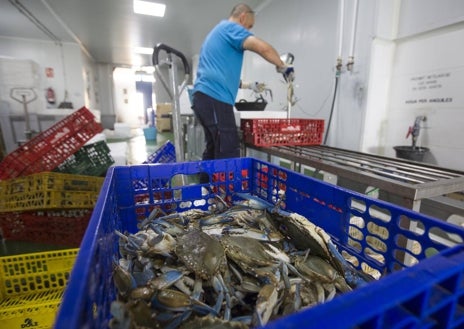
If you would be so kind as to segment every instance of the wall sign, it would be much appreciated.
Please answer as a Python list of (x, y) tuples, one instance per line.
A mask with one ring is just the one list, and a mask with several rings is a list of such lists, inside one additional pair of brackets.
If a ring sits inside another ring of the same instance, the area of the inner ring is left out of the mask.
[(397, 77), (395, 85), (398, 92), (398, 106), (421, 106), (426, 105), (436, 107), (442, 105), (462, 106), (464, 103), (461, 87), (464, 83), (464, 69), (449, 69), (438, 71), (421, 73), (403, 77)]

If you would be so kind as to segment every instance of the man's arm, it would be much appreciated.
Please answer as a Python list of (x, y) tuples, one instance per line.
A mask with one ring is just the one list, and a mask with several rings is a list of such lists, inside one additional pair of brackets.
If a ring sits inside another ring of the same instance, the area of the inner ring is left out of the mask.
[(250, 36), (246, 38), (243, 45), (244, 49), (252, 51), (258, 54), (270, 63), (275, 65), (277, 69), (282, 68), (286, 65), (280, 58), (280, 56), (274, 48), (268, 43), (254, 36)]

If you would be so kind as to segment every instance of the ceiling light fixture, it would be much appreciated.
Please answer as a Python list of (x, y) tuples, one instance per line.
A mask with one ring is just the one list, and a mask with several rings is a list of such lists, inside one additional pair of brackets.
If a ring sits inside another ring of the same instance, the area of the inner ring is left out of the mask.
[(166, 6), (167, 5), (158, 3), (145, 1), (135, 0), (133, 2), (133, 7), (134, 13), (153, 16), (164, 17), (164, 15)]
[(138, 54), (144, 54), (149, 55), (153, 54), (154, 49), (153, 48), (145, 47), (137, 47), (133, 48), (133, 51)]

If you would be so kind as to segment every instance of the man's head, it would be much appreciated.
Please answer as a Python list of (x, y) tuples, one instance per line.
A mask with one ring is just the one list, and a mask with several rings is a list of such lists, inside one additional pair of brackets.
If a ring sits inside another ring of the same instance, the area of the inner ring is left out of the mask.
[(229, 20), (233, 21), (241, 25), (248, 30), (250, 30), (253, 26), (255, 21), (255, 17), (254, 12), (249, 6), (243, 3), (239, 3), (241, 4), (238, 4), (233, 8), (229, 17)]

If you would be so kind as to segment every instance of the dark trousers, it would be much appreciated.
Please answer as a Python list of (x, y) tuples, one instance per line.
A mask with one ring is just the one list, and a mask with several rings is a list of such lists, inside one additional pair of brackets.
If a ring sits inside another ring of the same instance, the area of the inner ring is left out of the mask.
[(203, 160), (218, 159), (240, 157), (240, 142), (236, 124), (232, 105), (218, 101), (205, 94), (197, 91), (193, 96), (193, 104), (192, 108), (198, 120), (203, 127), (205, 136), (206, 147), (202, 157)]

